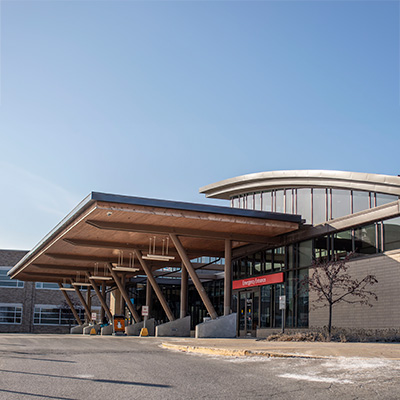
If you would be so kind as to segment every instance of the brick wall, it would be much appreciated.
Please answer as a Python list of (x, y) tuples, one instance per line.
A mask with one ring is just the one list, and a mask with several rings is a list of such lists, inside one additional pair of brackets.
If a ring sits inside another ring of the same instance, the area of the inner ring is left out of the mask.
[[(0, 333), (69, 333), (69, 326), (45, 325), (35, 325), (33, 320), (34, 318), (34, 309), (35, 305), (53, 305), (57, 307), (65, 304), (65, 299), (60, 290), (40, 289), (35, 289), (35, 282), (24, 282), (24, 288), (8, 287), (0, 287), (0, 303), (15, 304), (22, 304), (23, 308), (22, 313), (22, 320), (21, 324), (5, 324), (0, 323)], [(0, 266), (13, 267), (28, 252), (15, 250), (0, 250)], [(81, 305), (76, 293), (68, 291), (68, 295), (74, 304)], [(92, 289), (92, 307), (101, 305)], [(86, 292), (83, 292), (84, 297), (86, 300)]]
[[(398, 300), (400, 296), (400, 250), (395, 250), (386, 253), (361, 258), (348, 263), (348, 272), (354, 278), (361, 279), (370, 274), (374, 275), (379, 282), (371, 287), (372, 291), (378, 296), (378, 301), (372, 301), (373, 307), (364, 306), (357, 304), (352, 304), (340, 303), (333, 307), (333, 321), (332, 325), (336, 327), (347, 328), (381, 329), (392, 328), (400, 328), (400, 308), (398, 305)], [(315, 310), (310, 306), (310, 310), (309, 323), (310, 327), (322, 327), (328, 325), (328, 307)], [(310, 305), (312, 304), (316, 294), (310, 293)]]

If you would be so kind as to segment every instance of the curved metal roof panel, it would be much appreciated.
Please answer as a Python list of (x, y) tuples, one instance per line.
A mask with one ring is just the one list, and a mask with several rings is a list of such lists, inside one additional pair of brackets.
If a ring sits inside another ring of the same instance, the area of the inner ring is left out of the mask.
[(333, 188), (366, 191), (370, 191), (400, 196), (400, 177), (387, 175), (354, 172), (325, 170), (286, 170), (282, 171), (272, 171), (248, 174), (231, 178), (202, 187), (198, 190), (208, 197), (215, 198), (228, 199), (236, 195), (265, 190), (288, 188)]

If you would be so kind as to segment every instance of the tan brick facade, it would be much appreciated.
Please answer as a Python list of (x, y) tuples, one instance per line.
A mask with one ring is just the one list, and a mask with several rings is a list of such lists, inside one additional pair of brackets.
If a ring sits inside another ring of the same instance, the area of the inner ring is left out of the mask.
[[(398, 300), (400, 296), (400, 250), (395, 250), (381, 254), (365, 257), (349, 262), (349, 267), (348, 271), (352, 277), (359, 279), (363, 278), (369, 274), (375, 275), (378, 283), (371, 287), (372, 291), (378, 296), (378, 301), (372, 301), (373, 307), (364, 306), (357, 304), (340, 303), (333, 307), (333, 327), (373, 329), (400, 328), (400, 308), (398, 304)], [(328, 325), (328, 308), (324, 308), (313, 310), (312, 304), (316, 294), (310, 293), (310, 304), (309, 327), (322, 327)]]

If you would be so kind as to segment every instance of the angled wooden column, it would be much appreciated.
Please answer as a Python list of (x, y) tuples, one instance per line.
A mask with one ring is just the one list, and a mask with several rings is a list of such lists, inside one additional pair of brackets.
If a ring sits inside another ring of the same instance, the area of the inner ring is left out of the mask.
[(174, 234), (170, 234), (170, 237), (185, 267), (203, 302), (209, 314), (212, 319), (216, 319), (218, 316), (208, 296), (205, 291), (205, 290), (192, 265), (178, 237)]
[(84, 308), (85, 309), (86, 317), (86, 318), (89, 322), (91, 318), (91, 312), (89, 307), (84, 298), (82, 294), (78, 288), (77, 286), (73, 285), (74, 288), (76, 293)]
[(169, 320), (172, 321), (175, 319), (165, 298), (153, 275), (152, 274), (151, 270), (147, 265), (145, 261), (142, 257), (142, 255), (140, 251), (136, 249), (135, 248), (134, 252), (147, 276), (147, 278), (150, 282), (158, 299), (160, 302)]
[(188, 297), (188, 273), (185, 267), (182, 262), (181, 269), (181, 282), (180, 303), (180, 318), (182, 318), (186, 317), (187, 313)]
[[(71, 310), (75, 318), (79, 325), (81, 325), (83, 324), (74, 306), (67, 293), (63, 290), (60, 291), (63, 293), (63, 294), (67, 303)], [(63, 288), (63, 285), (59, 283), (58, 286), (59, 284), (60, 289)]]
[(112, 315), (96, 283), (95, 280), (91, 279), (90, 275), (87, 272), (86, 274), (101, 304), (103, 310), (104, 310), (108, 317), (110, 322), (113, 320)]
[(127, 292), (126, 291), (124, 286), (121, 282), (116, 272), (112, 269), (112, 264), (108, 263), (107, 266), (110, 272), (112, 277), (115, 282), (129, 309), (135, 321), (136, 322), (140, 322), (140, 318), (133, 305), (131, 302)]
[(225, 241), (225, 257), (224, 280), (224, 315), (230, 315), (232, 307), (231, 301), (232, 303), (232, 260), (231, 255), (232, 249), (231, 242), (228, 238)]

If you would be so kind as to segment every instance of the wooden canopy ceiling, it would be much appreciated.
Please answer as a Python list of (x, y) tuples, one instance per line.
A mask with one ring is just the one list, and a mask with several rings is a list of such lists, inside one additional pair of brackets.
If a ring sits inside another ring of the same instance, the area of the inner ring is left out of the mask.
[[(135, 248), (145, 256), (149, 253), (149, 245), (151, 241), (150, 253), (166, 254), (168, 245), (168, 255), (175, 258), (168, 261), (146, 261), (153, 271), (166, 267), (181, 267), (181, 261), (169, 238), (169, 233), (178, 235), (184, 248), (191, 259), (203, 256), (224, 257), (225, 239), (231, 239), (233, 249), (250, 243), (265, 244), (274, 243), (276, 236), (297, 230), (301, 221), (301, 216), (246, 210), (215, 206), (113, 195), (93, 192), (8, 273), (12, 278), (29, 281), (60, 282), (67, 282), (85, 277), (86, 273), (97, 276), (107, 274), (106, 263), (127, 267), (132, 266), (132, 255)], [(138, 271), (128, 272), (128, 276), (142, 275), (143, 271), (137, 259), (134, 266)]]

